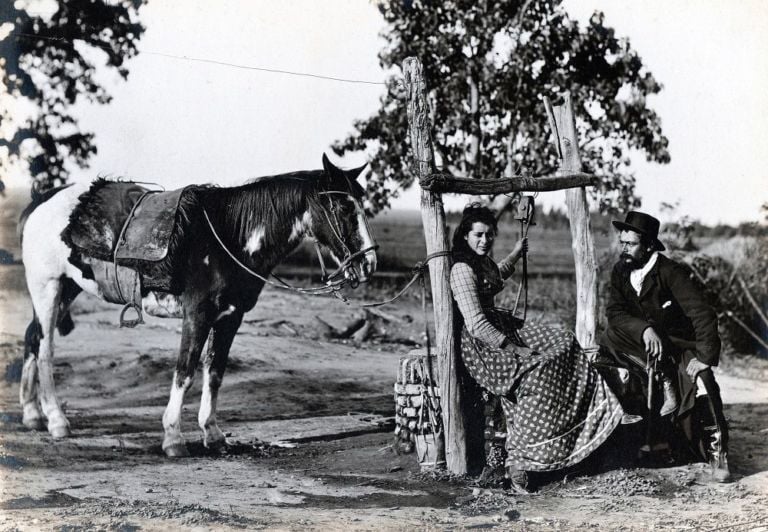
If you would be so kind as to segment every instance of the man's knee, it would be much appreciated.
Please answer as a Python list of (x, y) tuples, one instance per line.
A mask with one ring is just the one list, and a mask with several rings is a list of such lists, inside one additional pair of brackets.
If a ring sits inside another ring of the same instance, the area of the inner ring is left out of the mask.
[(704, 393), (719, 402), (721, 401), (720, 393), (720, 389), (713, 372), (710, 368), (696, 374), (696, 383), (699, 387), (701, 391), (700, 393)]

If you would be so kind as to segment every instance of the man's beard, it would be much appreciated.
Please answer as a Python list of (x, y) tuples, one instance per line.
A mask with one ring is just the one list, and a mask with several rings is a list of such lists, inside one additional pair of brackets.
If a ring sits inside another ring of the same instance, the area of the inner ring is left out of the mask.
[(625, 271), (630, 271), (639, 269), (643, 267), (647, 261), (643, 261), (625, 253), (620, 254), (620, 259), (619, 263), (621, 268)]

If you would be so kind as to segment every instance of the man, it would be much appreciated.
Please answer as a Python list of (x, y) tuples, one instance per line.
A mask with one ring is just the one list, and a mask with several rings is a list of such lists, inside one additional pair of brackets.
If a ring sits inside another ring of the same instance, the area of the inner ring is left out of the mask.
[(663, 382), (664, 400), (660, 415), (676, 414), (678, 421), (688, 420), (687, 434), (691, 436), (691, 417), (696, 398), (697, 378), (702, 384), (707, 393), (715, 426), (710, 427), (704, 452), (712, 467), (713, 479), (726, 482), (730, 477), (727, 461), (728, 431), (718, 387), (710, 367), (718, 365), (721, 346), (715, 310), (707, 303), (702, 288), (696, 281), (691, 270), (661, 254), (666, 249), (658, 239), (659, 220), (647, 214), (631, 210), (623, 221), (611, 222), (618, 230), (621, 249), (620, 259), (613, 269), (606, 312), (608, 320), (608, 328), (601, 342), (604, 354), (619, 360), (633, 359), (644, 365), (655, 363)]

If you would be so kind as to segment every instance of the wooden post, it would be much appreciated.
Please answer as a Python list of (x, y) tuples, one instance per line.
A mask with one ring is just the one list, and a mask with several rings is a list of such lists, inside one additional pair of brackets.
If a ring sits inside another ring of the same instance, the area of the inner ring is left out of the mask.
[(488, 179), (474, 179), (457, 177), (442, 173), (432, 173), (420, 179), (421, 188), (437, 193), (456, 193), (477, 195), (500, 194), (507, 194), (513, 192), (544, 192), (589, 186), (593, 186), (599, 183), (599, 178), (593, 175), (580, 172), (566, 173), (560, 171), (557, 175), (551, 176), (529, 177), (518, 176), (510, 178)]
[[(447, 469), (454, 474), (466, 474), (467, 468), (466, 435), (457, 370), (457, 353), (454, 334), (453, 309), (449, 282), (450, 262), (447, 256), (431, 259), (428, 265), (430, 274), (436, 338), (436, 348), (439, 359), (438, 365)], [(404, 60), (403, 71), (408, 104), (407, 109), (412, 154), (419, 178), (425, 177), (434, 171), (434, 157), (428, 108), (426, 98), (426, 90), (422, 64), (417, 58), (411, 57)], [(440, 194), (421, 189), (421, 208), (427, 254), (449, 250), (444, 210)]]
[[(575, 263), (577, 297), (576, 336), (582, 347), (590, 347), (596, 345), (597, 306), (597, 265), (593, 237), (591, 231), (586, 191), (584, 187), (566, 190), (566, 201), (572, 237), (572, 246)], [(581, 160), (578, 148), (578, 140), (572, 107), (570, 93), (566, 91), (563, 104), (554, 106), (545, 97), (545, 105), (554, 136), (554, 141), (560, 155), (561, 163), (560, 171), (564, 173), (574, 173), (581, 172)]]

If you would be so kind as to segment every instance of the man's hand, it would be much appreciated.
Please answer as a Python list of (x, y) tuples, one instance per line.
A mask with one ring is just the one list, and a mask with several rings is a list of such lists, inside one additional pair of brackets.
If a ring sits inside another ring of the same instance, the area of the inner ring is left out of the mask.
[(645, 351), (649, 358), (649, 360), (658, 358), (663, 354), (662, 345), (662, 341), (661, 339), (652, 327), (647, 327), (643, 332), (642, 338), (645, 346)]
[(692, 381), (695, 382), (697, 375), (702, 372), (710, 368), (710, 366), (702, 362), (695, 358), (693, 358), (688, 364), (686, 368), (686, 372)]

